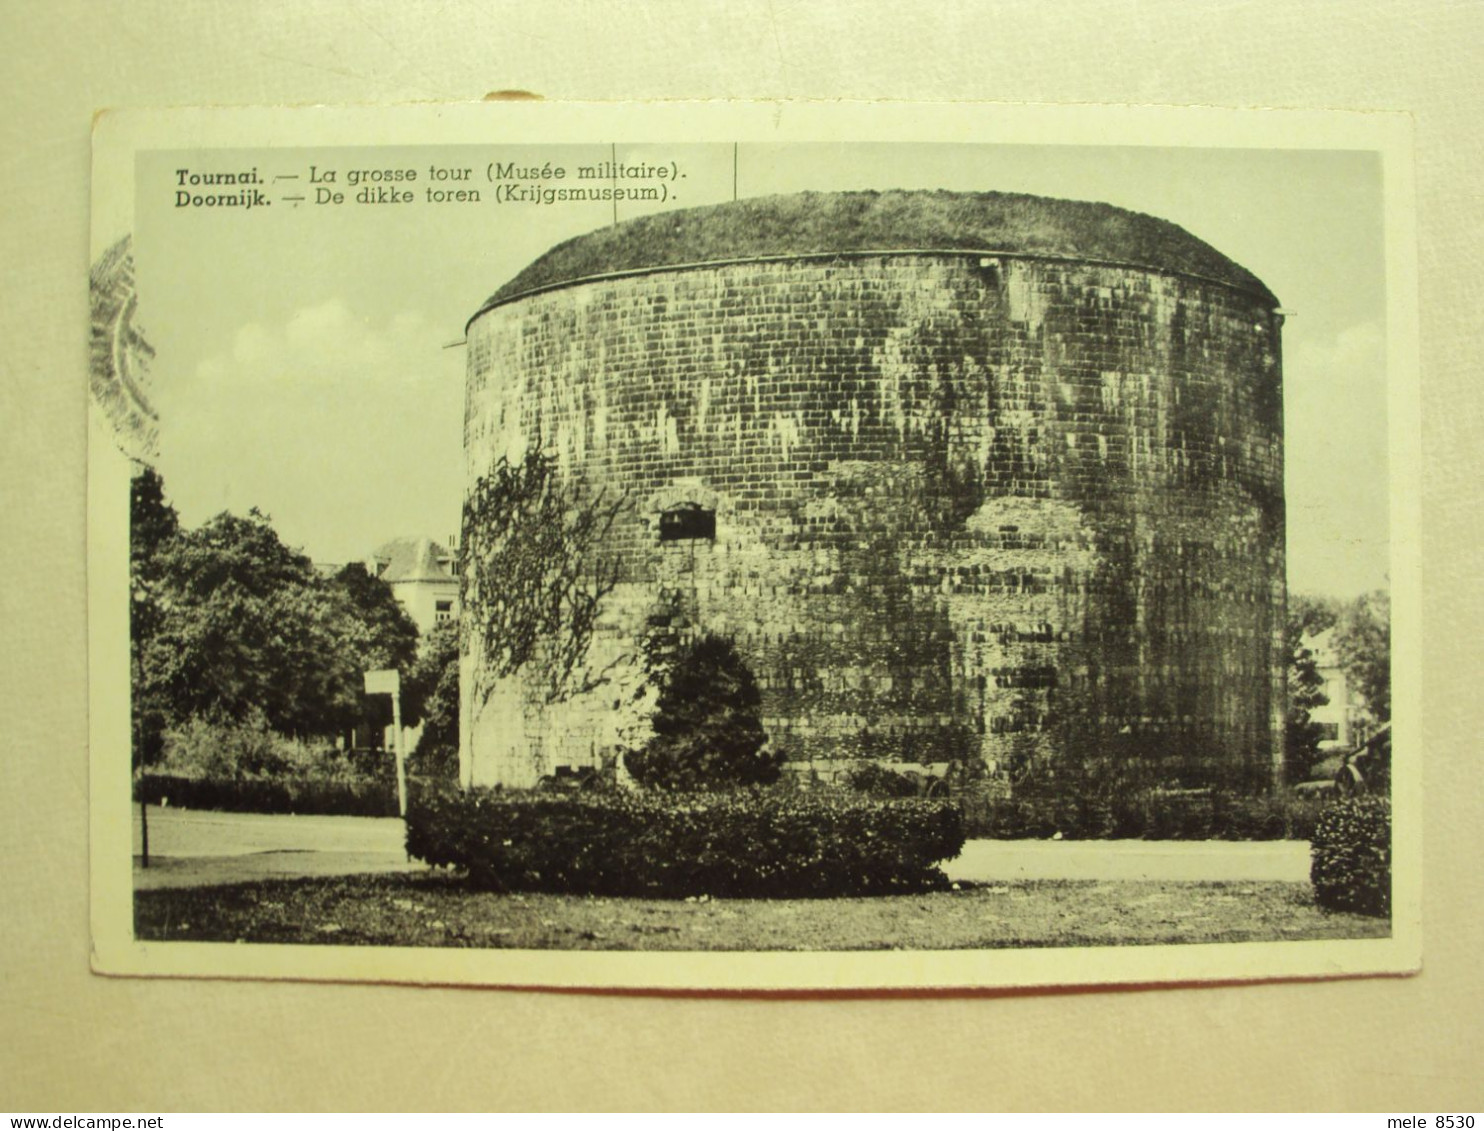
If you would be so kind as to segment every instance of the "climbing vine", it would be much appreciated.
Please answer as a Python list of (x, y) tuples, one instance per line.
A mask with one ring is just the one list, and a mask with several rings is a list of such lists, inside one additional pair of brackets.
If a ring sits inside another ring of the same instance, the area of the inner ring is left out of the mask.
[(463, 517), (465, 630), (480, 662), (475, 691), (482, 704), (497, 681), (526, 669), (529, 689), (554, 704), (605, 684), (607, 671), (592, 672), (585, 663), (603, 600), (618, 584), (618, 562), (598, 551), (620, 510), (623, 501), (589, 489), (580, 478), (559, 477), (554, 460), (533, 443), (518, 464), (501, 457), (488, 476), (480, 477), (466, 499)]

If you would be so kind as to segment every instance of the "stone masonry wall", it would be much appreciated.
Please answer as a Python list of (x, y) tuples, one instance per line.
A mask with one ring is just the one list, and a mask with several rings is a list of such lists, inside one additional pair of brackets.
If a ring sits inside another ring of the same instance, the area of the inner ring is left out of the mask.
[[(828, 770), (853, 757), (932, 762), (968, 757), (1017, 782), (1098, 755), (1146, 759), (1172, 784), (1268, 780), (1277, 753), (1282, 713), (1283, 521), (1279, 318), (1261, 297), (1227, 285), (1137, 268), (1007, 256), (907, 253), (738, 263), (581, 282), (493, 306), (470, 324), (466, 448), (470, 482), (537, 442), (564, 478), (622, 501), (600, 555), (619, 570), (588, 658), (601, 686), (564, 703), (544, 703), (518, 674), (466, 694), (463, 743), (465, 780), (527, 784), (559, 765), (592, 765), (643, 733), (639, 642), (656, 633), (729, 635), (760, 681), (769, 740), (794, 762)], [(659, 540), (660, 513), (690, 504), (715, 511), (715, 539)], [(477, 647), (465, 659), (465, 689), (478, 682)]]

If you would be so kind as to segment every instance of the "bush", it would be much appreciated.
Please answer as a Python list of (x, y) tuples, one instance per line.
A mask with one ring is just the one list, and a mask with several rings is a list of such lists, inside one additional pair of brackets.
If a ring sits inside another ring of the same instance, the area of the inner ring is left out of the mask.
[(1307, 798), (1284, 792), (1252, 796), (1217, 794), (1213, 799), (1213, 824), (1215, 836), (1226, 840), (1246, 840), (1311, 839), (1324, 802), (1319, 799)]
[(1122, 796), (1055, 795), (1045, 791), (998, 798), (962, 798), (969, 836), (997, 839), (1041, 839), (1059, 834), (1066, 839), (1245, 840), (1310, 839), (1324, 802), (1286, 793), (1244, 796), (1222, 791), (1145, 790)]
[(1326, 909), (1352, 911), (1375, 916), (1388, 916), (1390, 911), (1391, 865), (1391, 823), (1389, 802), (1380, 796), (1339, 799), (1327, 806), (1320, 816), (1313, 837), (1311, 875), (1316, 901)]
[(271, 729), (263, 712), (254, 710), (241, 720), (217, 721), (195, 716), (165, 731), (163, 754), (159, 769), (165, 773), (182, 777), (218, 779), (251, 778), (292, 774), (312, 775), (333, 759), (335, 751), (326, 743), (308, 743), (280, 735)]
[(846, 785), (853, 791), (877, 798), (910, 798), (918, 795), (918, 783), (906, 774), (895, 771), (874, 762), (867, 761), (849, 770), (845, 778)]
[(626, 752), (624, 763), (630, 774), (644, 787), (677, 792), (692, 792), (771, 784), (780, 777), (781, 755), (763, 751), (767, 736), (760, 721), (761, 695), (752, 674), (729, 640), (709, 635), (682, 649), (664, 667), (652, 722), (653, 736), (642, 748)]
[(929, 890), (947, 885), (935, 863), (956, 856), (965, 842), (960, 814), (952, 806), (935, 802), (874, 800), (756, 792), (661, 798), (636, 794), (519, 794), (480, 790), (430, 792), (408, 807), (407, 853), (431, 864), (464, 868), (475, 885), (502, 891), (531, 891), (667, 898), (706, 895), (739, 898), (829, 897)]
[(151, 804), (233, 812), (366, 816), (397, 816), (397, 798), (395, 782), (389, 779), (349, 779), (297, 778), (259, 779), (203, 778), (144, 772), (135, 782), (135, 800)]

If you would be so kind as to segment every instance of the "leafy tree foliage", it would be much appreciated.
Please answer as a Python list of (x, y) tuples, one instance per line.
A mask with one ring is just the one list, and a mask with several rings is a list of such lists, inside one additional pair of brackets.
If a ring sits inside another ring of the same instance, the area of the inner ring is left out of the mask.
[(151, 559), (158, 550), (180, 530), (179, 518), (174, 508), (165, 497), (163, 479), (152, 467), (143, 467), (131, 482), (131, 503), (130, 548), (133, 571), (137, 579), (152, 578)]
[(163, 750), (164, 733), (170, 721), (168, 702), (148, 684), (144, 661), (162, 621), (160, 572), (156, 562), (161, 551), (179, 532), (178, 514), (166, 498), (162, 479), (153, 468), (145, 467), (131, 480), (130, 540), (131, 588), (130, 615), (131, 639), (131, 673), (135, 764), (157, 761)]
[(662, 673), (657, 703), (652, 721), (653, 737), (640, 749), (627, 752), (624, 765), (641, 785), (668, 791), (696, 791), (771, 783), (779, 778), (781, 756), (761, 751), (767, 737), (760, 720), (761, 696), (753, 676), (731, 642), (719, 636), (706, 636), (680, 649)]
[(328, 582), (331, 595), (345, 602), (353, 644), (364, 670), (392, 668), (407, 671), (416, 659), (419, 651), (419, 631), (387, 583), (370, 575), (361, 563), (350, 563), (341, 568)]
[(1316, 632), (1323, 631), (1324, 615), (1315, 616), (1318, 604), (1310, 599), (1296, 598), (1290, 602), (1285, 634), (1286, 673), (1288, 692), (1288, 708), (1285, 723), (1285, 774), (1290, 785), (1306, 780), (1319, 758), (1318, 745), (1322, 737), (1322, 726), (1312, 720), (1310, 712), (1329, 703), (1313, 651), (1304, 642)]
[(404, 682), (404, 717), (414, 722), (422, 721), (423, 730), (409, 763), (413, 772), (449, 780), (457, 779), (459, 734), (459, 639), (457, 626), (450, 621), (436, 626), (423, 641), (422, 647)]
[(1390, 610), (1389, 593), (1385, 590), (1377, 590), (1363, 595), (1346, 607), (1338, 620), (1335, 635), (1335, 646), (1348, 681), (1358, 690), (1367, 708), (1379, 723), (1390, 720)]
[(177, 719), (199, 716), (240, 721), (257, 706), (277, 732), (299, 734), (331, 733), (355, 717), (360, 705), (350, 635), (339, 606), (315, 575), (308, 558), (282, 545), (266, 517), (254, 509), (245, 518), (223, 513), (193, 531), (178, 533), (156, 555), (164, 606), (161, 624), (144, 657), (149, 690), (162, 694)]
[[(337, 613), (342, 620), (346, 647), (350, 650), (358, 671), (396, 669), (404, 673), (410, 670), (417, 657), (419, 644), (418, 629), (388, 585), (372, 575), (359, 563), (348, 563), (326, 582), (327, 597), (341, 606)], [(358, 722), (376, 729), (390, 724), (393, 718), (389, 697), (378, 695), (363, 699)], [(413, 724), (415, 720), (406, 717), (406, 703), (404, 698), (404, 721)]]
[(1300, 638), (1315, 635), (1334, 627), (1338, 622), (1344, 609), (1343, 603), (1336, 598), (1307, 594), (1289, 594), (1287, 624), (1291, 636), (1296, 631)]
[(223, 513), (193, 530), (182, 530), (157, 474), (147, 470), (134, 481), (131, 541), (134, 598), (132, 612), (137, 760), (153, 763), (161, 754), (163, 732), (197, 718), (221, 725), (261, 720), (276, 734), (306, 737), (344, 733), (365, 714), (362, 673), (373, 668), (409, 668), (416, 656), (417, 632), (387, 587), (359, 566), (348, 566), (331, 579), (321, 579), (306, 556), (282, 544), (267, 516), (254, 509), (246, 517)]
[(1319, 726), (1311, 721), (1311, 711), (1328, 703), (1314, 654), (1304, 642), (1316, 634), (1333, 629), (1332, 643), (1349, 685), (1357, 690), (1366, 707), (1379, 723), (1390, 717), (1389, 595), (1381, 589), (1347, 603), (1333, 598), (1297, 595), (1290, 597), (1285, 639), (1287, 661), (1289, 704), (1286, 733), (1286, 763), (1289, 782), (1305, 780), (1318, 758)]

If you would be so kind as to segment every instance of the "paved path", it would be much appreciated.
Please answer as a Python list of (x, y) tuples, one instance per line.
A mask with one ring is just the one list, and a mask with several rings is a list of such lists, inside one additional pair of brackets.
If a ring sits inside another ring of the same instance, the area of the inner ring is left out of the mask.
[[(404, 858), (404, 826), (401, 819), (333, 816), (297, 816), (206, 811), (151, 807), (148, 812), (151, 856), (167, 857), (235, 856), (277, 851), (352, 852), (386, 852)], [(135, 854), (141, 852), (141, 819), (137, 805), (133, 810)]]
[[(405, 857), (403, 821), (395, 818), (259, 815), (151, 808), (149, 812), (151, 868), (137, 866), (142, 835), (137, 807), (134, 814), (135, 883), (138, 888), (193, 886), (280, 877), (416, 871), (426, 867)], [(1308, 881), (1309, 849), (1307, 842), (973, 840), (943, 869), (953, 880), (1008, 881), (1029, 879), (1223, 881)]]
[(137, 806), (134, 811), (135, 888), (139, 890), (223, 884), (270, 878), (418, 871), (427, 866), (407, 859), (404, 846), (404, 827), (401, 819), (324, 816), (294, 816), (196, 811), (153, 807), (149, 810), (150, 868), (141, 868), (142, 826)]

